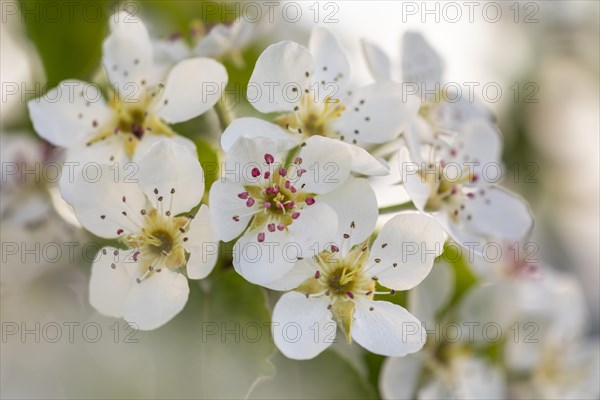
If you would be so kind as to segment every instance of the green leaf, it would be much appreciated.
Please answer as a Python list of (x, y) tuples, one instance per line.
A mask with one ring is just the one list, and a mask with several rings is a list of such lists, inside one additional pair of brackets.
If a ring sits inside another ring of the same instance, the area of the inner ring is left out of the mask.
[(209, 143), (202, 139), (197, 139), (195, 142), (199, 161), (204, 171), (205, 187), (205, 193), (208, 193), (212, 185), (219, 177), (219, 158), (217, 152)]
[(114, 10), (113, 3), (109, 1), (103, 2), (85, 0), (77, 2), (69, 1), (50, 1), (20, 0), (20, 6), (28, 35), (37, 48), (43, 64), (48, 82), (48, 88), (55, 86), (63, 79), (78, 79), (87, 80), (100, 64), (101, 54), (101, 45), (107, 30), (107, 20)]
[[(103, 330), (102, 342), (87, 344), (88, 350), (76, 354), (91, 352), (95, 361), (91, 363), (85, 360), (79, 361), (79, 365), (86, 365), (85, 372), (75, 373), (66, 377), (63, 383), (70, 398), (129, 398), (133, 397), (150, 398), (186, 398), (205, 399), (246, 397), (253, 383), (261, 376), (270, 376), (274, 374), (273, 366), (268, 360), (275, 350), (270, 333), (270, 313), (266, 305), (265, 293), (263, 289), (248, 283), (232, 270), (215, 272), (205, 280), (197, 281), (190, 280), (190, 294), (188, 302), (183, 311), (164, 326), (154, 331), (127, 331), (120, 329), (127, 324), (122, 320), (111, 319), (98, 316), (93, 318)], [(114, 326), (119, 326), (120, 338), (114, 339)]]
[(449, 307), (457, 303), (468, 290), (472, 286), (477, 282), (477, 278), (473, 273), (467, 261), (462, 255), (468, 253), (456, 244), (445, 244), (444, 251), (441, 257), (447, 261), (453, 268), (455, 275), (455, 285), (454, 294), (448, 306)]
[(299, 361), (291, 360), (278, 353), (273, 361), (277, 371), (274, 377), (260, 381), (251, 393), (249, 398), (258, 399), (360, 399), (375, 398), (374, 389), (365, 384), (354, 368), (337, 354), (332, 351), (326, 351), (313, 360)]
[(270, 313), (266, 306), (266, 297), (263, 289), (248, 283), (232, 270), (215, 273), (205, 281), (200, 281), (201, 290), (190, 280), (191, 291), (187, 307), (181, 314), (163, 329), (172, 339), (167, 343), (158, 337), (155, 346), (161, 350), (156, 352), (157, 364), (167, 366), (158, 388), (158, 397), (229, 398), (240, 398), (246, 396), (252, 385), (258, 377), (272, 375), (273, 367), (267, 359), (274, 349), (270, 334)]

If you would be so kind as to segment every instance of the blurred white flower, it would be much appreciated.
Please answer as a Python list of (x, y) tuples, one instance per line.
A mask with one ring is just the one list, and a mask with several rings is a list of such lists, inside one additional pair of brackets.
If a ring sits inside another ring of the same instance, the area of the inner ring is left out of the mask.
[[(468, 351), (457, 346), (451, 346), (442, 350), (445, 354), (434, 354), (426, 348), (421, 352), (402, 358), (388, 358), (384, 363), (380, 377), (380, 390), (384, 399), (416, 399), (420, 400), (433, 399), (471, 399), (475, 400), (484, 399), (501, 399), (506, 398), (506, 385), (504, 377), (500, 369), (494, 366), (483, 358), (472, 354)], [(430, 372), (424, 384), (420, 384), (423, 368), (427, 368)], [(436, 356), (448, 357), (444, 360), (435, 359)]]
[(3, 133), (0, 137), (0, 153), (2, 161), (2, 189), (0, 193), (0, 215), (3, 224), (18, 225), (34, 225), (48, 216), (52, 209), (46, 187), (48, 181), (43, 177), (49, 150), (43, 142), (32, 138), (25, 132)]
[(481, 120), (474, 120), (467, 124), (461, 134), (447, 138), (441, 136), (423, 144), (414, 139), (412, 152), (406, 146), (400, 150), (401, 157), (402, 179), (406, 190), (417, 208), (436, 217), (453, 239), (464, 245), (471, 244), (476, 252), (481, 252), (483, 244), (495, 239), (510, 241), (520, 240), (528, 234), (533, 224), (533, 218), (526, 202), (518, 196), (496, 185), (501, 177), (501, 139), (497, 130)]
[[(251, 282), (263, 285), (280, 278), (290, 270), (299, 258), (315, 253), (315, 246), (334, 240), (337, 231), (348, 218), (359, 210), (366, 225), (373, 229), (377, 216), (377, 204), (373, 191), (365, 180), (353, 178), (350, 174), (351, 154), (345, 149), (336, 147), (333, 141), (320, 137), (311, 137), (293, 158), (293, 162), (286, 163), (288, 151), (296, 145), (294, 140), (286, 136), (278, 141), (262, 137), (241, 137), (230, 149), (224, 168), (225, 176), (211, 186), (210, 197), (211, 208), (220, 240), (229, 241), (243, 234), (234, 247), (234, 267), (245, 278)], [(251, 124), (246, 125), (250, 134), (257, 132), (278, 131), (279, 127), (261, 120), (251, 119)]]
[[(521, 330), (515, 340), (508, 340), (505, 349), (505, 356), (507, 368), (512, 371), (511, 394), (513, 398), (569, 399), (598, 398), (600, 394), (600, 383), (598, 379), (600, 372), (600, 344), (597, 338), (586, 337), (590, 321), (581, 285), (571, 276), (545, 269), (541, 280), (535, 283), (538, 287), (529, 286), (534, 297), (528, 302), (524, 298), (520, 298), (525, 307), (521, 306)], [(534, 326), (535, 330), (522, 323), (526, 321)]]
[(406, 85), (411, 85), (413, 90), (418, 92), (422, 102), (419, 112), (419, 118), (431, 132), (442, 131), (460, 132), (464, 125), (474, 119), (484, 120), (492, 124), (492, 115), (478, 99), (465, 96), (463, 90), (458, 92), (453, 88), (454, 84), (446, 86), (443, 76), (444, 66), (442, 58), (430, 45), (420, 33), (408, 31), (404, 34), (402, 47), (401, 68), (395, 69), (392, 61), (379, 46), (368, 40), (362, 39), (362, 49), (372, 76), (379, 82), (402, 82)]
[(153, 41), (154, 50), (157, 61), (167, 68), (179, 61), (192, 57), (210, 57), (224, 61), (229, 59), (239, 68), (245, 68), (245, 63), (241, 54), (243, 50), (266, 34), (270, 25), (263, 20), (254, 21), (246, 15), (238, 18), (229, 24), (217, 24), (208, 30), (207, 34), (203, 36), (203, 27), (194, 26), (192, 30), (192, 39), (195, 43), (191, 47), (185, 42), (182, 35), (176, 34), (167, 39), (162, 39)]
[[(118, 171), (119, 178), (115, 179), (115, 172), (109, 164), (102, 164), (102, 177), (96, 182), (78, 178), (73, 195), (73, 206), (78, 219), (84, 227), (100, 237), (120, 239), (128, 248), (125, 252), (112, 247), (104, 247), (92, 266), (92, 274), (90, 282), (90, 302), (100, 312), (108, 316), (121, 317), (141, 329), (147, 330), (156, 328), (167, 322), (180, 311), (186, 303), (189, 291), (187, 279), (178, 269), (186, 266), (187, 276), (192, 279), (201, 279), (207, 276), (215, 265), (217, 257), (217, 240), (214, 236), (207, 206), (201, 206), (195, 217), (188, 215), (180, 216), (199, 203), (204, 193), (203, 171), (197, 159), (183, 146), (168, 140), (156, 142), (139, 161), (139, 173), (135, 179), (128, 178), (123, 170)], [(186, 252), (189, 256), (186, 262)]]
[[(353, 245), (355, 235), (365, 237), (366, 225), (361, 230), (361, 224), (352, 221), (338, 240), (313, 257), (301, 260), (286, 277), (267, 286), (277, 290), (293, 290), (283, 295), (276, 304), (272, 316), (274, 341), (280, 351), (288, 357), (296, 359), (309, 359), (315, 357), (333, 343), (338, 325), (349, 343), (353, 339), (363, 347), (373, 353), (391, 356), (401, 356), (419, 351), (425, 342), (426, 333), (418, 320), (401, 306), (385, 301), (374, 301), (374, 295), (391, 293), (378, 291), (377, 284), (394, 290), (408, 290), (419, 284), (431, 270), (434, 258), (443, 251), (444, 233), (434, 219), (415, 213), (405, 213), (396, 216), (385, 224), (373, 244), (369, 246), (367, 241)], [(418, 249), (414, 252), (409, 251), (407, 246)]]
[(476, 350), (477, 338), (471, 338), (471, 334), (459, 331), (467, 325), (460, 325), (455, 321), (451, 322), (458, 327), (458, 340), (446, 340), (448, 319), (445, 314), (440, 319), (436, 318), (440, 312), (446, 308), (454, 292), (455, 282), (454, 272), (445, 261), (438, 260), (434, 264), (431, 272), (420, 285), (409, 292), (409, 309), (419, 320), (423, 321), (428, 332), (435, 332), (428, 337), (427, 344), (421, 352), (402, 358), (389, 358), (384, 363), (378, 380), (383, 399), (497, 399), (506, 398), (506, 383), (504, 375), (499, 367), (494, 365)]
[[(80, 171), (86, 162), (118, 162), (133, 159), (135, 154), (141, 155), (162, 136), (170, 137), (195, 151), (195, 145), (187, 139), (176, 135), (169, 125), (189, 120), (207, 111), (219, 100), (221, 91), (227, 80), (226, 70), (221, 64), (209, 58), (196, 58), (183, 61), (174, 66), (166, 77), (162, 75), (153, 60), (152, 47), (148, 33), (141, 20), (122, 11), (111, 18), (111, 33), (103, 43), (103, 65), (110, 82), (108, 104), (103, 98), (98, 87), (92, 84), (75, 80), (64, 81), (40, 99), (31, 100), (28, 104), (31, 119), (36, 130), (42, 137), (55, 145), (67, 148), (66, 162), (71, 163), (76, 171)], [(63, 174), (60, 182), (62, 195), (69, 202), (71, 198), (73, 177), (69, 174)]]
[(338, 139), (337, 146), (347, 148), (353, 155), (352, 170), (367, 175), (386, 175), (389, 169), (357, 144), (384, 143), (397, 137), (412, 124), (418, 108), (418, 100), (411, 98), (405, 99), (401, 84), (377, 83), (362, 87), (352, 92), (348, 91), (350, 63), (334, 36), (325, 28), (315, 28), (312, 33), (308, 49), (294, 42), (284, 41), (269, 46), (258, 59), (248, 85), (247, 99), (259, 111), (264, 113), (279, 112), (287, 113), (277, 118), (276, 123), (287, 130), (298, 142), (315, 135)]

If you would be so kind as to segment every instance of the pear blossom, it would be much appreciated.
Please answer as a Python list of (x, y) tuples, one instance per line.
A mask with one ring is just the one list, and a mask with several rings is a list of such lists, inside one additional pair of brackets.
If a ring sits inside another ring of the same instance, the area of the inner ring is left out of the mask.
[[(222, 65), (210, 58), (194, 58), (178, 63), (164, 76), (155, 62), (149, 35), (141, 19), (122, 11), (112, 16), (110, 25), (111, 32), (103, 44), (103, 65), (110, 84), (106, 102), (96, 85), (76, 80), (65, 80), (40, 99), (31, 100), (28, 104), (31, 119), (37, 132), (50, 143), (67, 149), (66, 165), (72, 165), (77, 173), (83, 164), (91, 162), (121, 162), (130, 160), (143, 153), (160, 138), (167, 137), (185, 145), (195, 153), (195, 146), (191, 141), (176, 134), (169, 125), (191, 119), (207, 111), (219, 100), (221, 89), (227, 81), (227, 73)], [(62, 196), (70, 200), (74, 178), (72, 172), (63, 174), (60, 181)]]
[(415, 90), (420, 97), (421, 103), (417, 119), (412, 129), (419, 132), (422, 137), (429, 137), (439, 131), (460, 132), (463, 125), (474, 119), (484, 120), (491, 124), (493, 120), (491, 112), (477, 99), (464, 94), (466, 90), (457, 93), (453, 84), (446, 88), (443, 76), (445, 66), (442, 58), (419, 32), (408, 31), (403, 35), (402, 42), (401, 67), (395, 69), (391, 59), (377, 44), (365, 39), (361, 41), (363, 53), (372, 76), (378, 82), (401, 82)]
[(367, 175), (387, 175), (388, 168), (358, 145), (365, 144), (384, 143), (399, 136), (412, 122), (418, 108), (418, 101), (408, 101), (405, 97), (400, 84), (377, 83), (349, 91), (350, 62), (334, 36), (326, 29), (318, 27), (312, 31), (308, 48), (291, 41), (284, 41), (271, 45), (262, 53), (257, 61), (248, 85), (247, 99), (261, 113), (277, 112), (284, 113), (274, 120), (299, 143), (314, 135), (337, 139), (336, 146), (347, 148), (353, 155), (352, 170)]
[(97, 236), (118, 239), (127, 249), (123, 250), (112, 247), (103, 247), (93, 264), (90, 282), (90, 303), (101, 313), (108, 316), (123, 318), (141, 329), (154, 329), (164, 324), (181, 311), (187, 300), (189, 290), (183, 267), (190, 279), (202, 279), (210, 273), (217, 260), (217, 240), (214, 235), (208, 208), (202, 205), (195, 216), (187, 213), (200, 202), (204, 192), (203, 171), (198, 161), (185, 147), (167, 139), (163, 139), (152, 146), (139, 160), (139, 173), (133, 178), (123, 170), (115, 172), (110, 163), (100, 165), (100, 178), (92, 180), (81, 177), (76, 181), (72, 204), (76, 215), (82, 225)]
[(441, 223), (452, 238), (463, 245), (473, 244), (475, 252), (481, 252), (484, 244), (492, 240), (517, 241), (529, 234), (533, 224), (533, 219), (527, 203), (517, 195), (499, 187), (496, 183), (500, 180), (502, 167), (500, 158), (501, 148), (501, 139), (498, 132), (488, 124), (479, 120), (475, 120), (468, 123), (461, 134), (448, 137), (439, 137), (423, 144), (415, 141), (413, 151), (404, 146), (400, 151), (403, 185), (417, 209), (434, 216)]
[(0, 213), (3, 223), (22, 226), (33, 225), (43, 220), (50, 215), (51, 209), (43, 173), (44, 168), (49, 160), (49, 150), (44, 143), (31, 137), (25, 132), (15, 132), (0, 134), (0, 153), (2, 161), (2, 191), (0, 191)]
[(269, 25), (263, 20), (255, 21), (247, 16), (240, 16), (230, 23), (220, 23), (211, 27), (204, 36), (204, 28), (201, 24), (194, 24), (191, 31), (194, 45), (190, 47), (184, 40), (182, 34), (173, 34), (168, 39), (154, 40), (153, 45), (158, 59), (167, 67), (179, 61), (192, 57), (209, 57), (221, 60), (230, 60), (242, 69), (245, 65), (241, 52), (267, 32)]
[[(435, 399), (470, 399), (474, 400), (485, 399), (493, 400), (507, 398), (507, 390), (505, 378), (500, 368), (495, 366), (483, 357), (470, 354), (467, 350), (461, 349), (457, 346), (451, 346), (445, 355), (449, 359), (442, 363), (433, 359), (433, 352), (426, 350), (401, 358), (397, 357), (389, 358), (384, 362), (380, 378), (380, 387), (383, 398), (387, 400), (414, 399), (422, 400)], [(423, 370), (429, 363), (431, 371), (427, 380), (423, 385), (419, 387), (419, 380)]]
[[(504, 352), (507, 368), (514, 377), (511, 383), (511, 398), (567, 399), (598, 398), (600, 394), (600, 385), (598, 378), (600, 371), (600, 346), (597, 338), (586, 337), (590, 317), (580, 283), (572, 276), (545, 268), (542, 277), (529, 285), (529, 307), (521, 310), (519, 340), (507, 340)], [(535, 331), (522, 322), (534, 323)]]
[[(288, 272), (299, 259), (315, 253), (315, 246), (334, 240), (337, 231), (353, 215), (371, 229), (375, 226), (378, 212), (375, 194), (365, 179), (354, 178), (350, 175), (351, 153), (344, 148), (337, 148), (332, 141), (322, 137), (313, 137), (307, 140), (298, 152), (290, 151), (297, 144), (289, 138), (275, 140), (264, 137), (251, 138), (242, 136), (231, 147), (224, 165), (224, 176), (211, 187), (209, 200), (219, 239), (227, 242), (239, 237), (234, 247), (234, 268), (248, 281), (263, 285), (280, 278)], [(278, 126), (262, 121), (255, 128), (278, 130)], [(366, 238), (357, 236), (355, 240), (362, 240)]]
[[(281, 297), (273, 310), (272, 325), (274, 341), (281, 352), (289, 358), (300, 359), (313, 358), (330, 346), (339, 327), (349, 343), (353, 340), (372, 353), (390, 356), (403, 356), (420, 350), (425, 342), (426, 333), (418, 319), (402, 307), (389, 302), (374, 300), (375, 295), (392, 293), (397, 290), (408, 290), (419, 284), (431, 270), (434, 258), (443, 251), (444, 233), (434, 219), (417, 213), (402, 213), (389, 220), (384, 226), (372, 245), (366, 241), (352, 246), (352, 237), (356, 234), (362, 235), (359, 223), (352, 221), (338, 240), (314, 256), (300, 261), (288, 275), (267, 286), (278, 290), (291, 290)], [(392, 290), (383, 292), (378, 288), (378, 284)]]
[(451, 266), (445, 260), (436, 260), (430, 273), (419, 286), (409, 292), (409, 310), (424, 323), (427, 330), (433, 332), (422, 351), (403, 357), (393, 357), (385, 359), (379, 379), (379, 386), (383, 399), (497, 399), (506, 398), (507, 394), (506, 378), (500, 368), (487, 360), (483, 354), (477, 352), (476, 343), (463, 339), (471, 336), (461, 332), (460, 340), (448, 340), (438, 334), (447, 332), (445, 323), (449, 321), (444, 314), (441, 319), (441, 330), (435, 323), (436, 317), (448, 304), (454, 293), (455, 279)]

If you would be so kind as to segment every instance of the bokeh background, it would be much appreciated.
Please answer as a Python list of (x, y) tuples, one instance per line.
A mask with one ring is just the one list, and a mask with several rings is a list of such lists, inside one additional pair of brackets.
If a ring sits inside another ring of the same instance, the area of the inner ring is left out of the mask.
[[(187, 309), (170, 324), (156, 332), (132, 334), (122, 322), (97, 315), (87, 302), (88, 265), (96, 247), (83, 248), (85, 243), (96, 240), (80, 229), (55, 188), (53, 166), (61, 161), (61, 152), (38, 139), (27, 116), (26, 101), (42, 94), (65, 78), (102, 82), (101, 43), (107, 32), (107, 19), (114, 10), (129, 6), (138, 11), (154, 38), (166, 38), (177, 32), (189, 38), (190, 29), (200, 21), (206, 26), (234, 17), (232, 12), (241, 11), (243, 3), (220, 3), (207, 14), (203, 1), (146, 1), (125, 3), (72, 1), (72, 16), (65, 2), (2, 1), (1, 62), (2, 101), (0, 105), (2, 176), (0, 201), (2, 253), (1, 282), (2, 355), (1, 374), (2, 397), (244, 397), (254, 388), (254, 397), (275, 397), (364, 398), (378, 395), (372, 376), (357, 359), (359, 353), (336, 347), (313, 361), (298, 363), (274, 355), (273, 344), (268, 341), (269, 301), (262, 290), (244, 282), (224, 267), (205, 285), (192, 290)], [(278, 10), (266, 34), (243, 50), (244, 66), (226, 62), (232, 90), (242, 93), (257, 56), (267, 45), (288, 38), (305, 44), (312, 26), (325, 25), (337, 35), (352, 61), (354, 83), (362, 84), (371, 80), (358, 43), (362, 37), (377, 43), (395, 59), (399, 70), (400, 37), (407, 30), (421, 31), (445, 61), (445, 80), (462, 84), (472, 82), (480, 83), (474, 94), (493, 111), (505, 138), (506, 184), (529, 200), (537, 222), (530, 240), (539, 245), (538, 259), (547, 266), (574, 274), (580, 282), (589, 308), (592, 333), (598, 335), (600, 328), (600, 222), (600, 73), (600, 10), (598, 1), (496, 1), (503, 13), (496, 23), (485, 19), (481, 11), (486, 2), (477, 2), (471, 23), (462, 2), (457, 3), (465, 14), (455, 23), (442, 15), (443, 3), (428, 2), (431, 10), (439, 6), (438, 21), (435, 14), (407, 14), (407, 1), (337, 1), (315, 6), (314, 1), (297, 2), (303, 16), (295, 23), (284, 20)], [(219, 132), (213, 128), (216, 115), (208, 114), (176, 127), (177, 131), (196, 140), (206, 161), (214, 159)], [(11, 179), (5, 165), (24, 162), (39, 168), (25, 179)], [(262, 333), (254, 343), (236, 337), (235, 323), (253, 322), (252, 329)], [(490, 81), (503, 90), (496, 102), (487, 101), (480, 88)], [(281, 378), (261, 387), (256, 378), (271, 375), (276, 369)], [(240, 115), (250, 115), (253, 110), (241, 101), (234, 111)], [(95, 4), (90, 10), (100, 10), (100, 17), (85, 17), (86, 2)], [(54, 343), (45, 339), (55, 336), (56, 325), (63, 336)], [(22, 337), (24, 328), (34, 329), (36, 322), (42, 327)], [(48, 4), (53, 4), (63, 15), (58, 17)], [(330, 12), (336, 21), (323, 22)], [(315, 7), (322, 13), (315, 24)], [(66, 337), (72, 325), (73, 340)], [(67, 243), (75, 243), (71, 255)], [(418, 9), (425, 3), (412, 2)]]

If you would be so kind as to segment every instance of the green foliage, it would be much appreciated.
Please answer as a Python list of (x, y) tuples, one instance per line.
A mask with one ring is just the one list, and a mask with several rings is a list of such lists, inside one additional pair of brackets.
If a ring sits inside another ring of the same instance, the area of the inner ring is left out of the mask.
[(20, 0), (20, 6), (23, 20), (29, 37), (35, 45), (43, 63), (49, 85), (48, 89), (57, 85), (63, 79), (78, 79), (87, 80), (99, 65), (101, 57), (101, 44), (107, 32), (107, 19), (115, 10), (114, 2), (108, 1), (101, 2), (88, 0), (84, 0), (80, 2), (66, 1), (49, 2), (36, 0)]
[(251, 393), (250, 398), (257, 399), (361, 399), (374, 398), (375, 394), (372, 388), (365, 384), (358, 373), (344, 360), (334, 352), (329, 349), (313, 360), (301, 361), (289, 360), (279, 353), (273, 358), (273, 362), (277, 369), (277, 373), (273, 379), (266, 379), (259, 382)]
[(458, 302), (468, 290), (472, 286), (477, 282), (477, 278), (473, 273), (467, 261), (464, 256), (466, 252), (466, 250), (455, 243), (450, 245), (447, 243), (444, 248), (444, 252), (440, 257), (448, 262), (453, 268), (455, 276), (455, 284), (454, 293), (448, 307), (452, 306)]
[[(198, 158), (204, 170), (205, 188), (205, 193), (207, 195), (212, 185), (219, 177), (219, 159), (217, 151), (205, 140), (201, 139), (197, 139), (195, 142), (197, 150)], [(207, 197), (203, 200), (206, 204)]]

